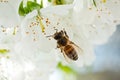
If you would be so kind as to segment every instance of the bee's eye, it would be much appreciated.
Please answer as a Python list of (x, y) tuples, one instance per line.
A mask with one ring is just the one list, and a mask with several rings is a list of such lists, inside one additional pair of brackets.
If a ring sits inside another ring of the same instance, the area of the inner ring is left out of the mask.
[(61, 37), (60, 35), (57, 35), (53, 38), (58, 39), (62, 38)]
[(56, 39), (56, 40), (61, 38), (63, 36), (61, 35), (63, 34), (59, 33), (55, 35), (54, 39)]

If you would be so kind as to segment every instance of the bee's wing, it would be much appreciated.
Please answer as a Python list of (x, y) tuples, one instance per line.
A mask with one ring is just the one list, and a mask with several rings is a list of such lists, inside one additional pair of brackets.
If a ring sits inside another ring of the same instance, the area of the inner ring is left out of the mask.
[(64, 51), (62, 52), (65, 59), (68, 63), (71, 63), (72, 61), (65, 53)]
[[(70, 42), (70, 46), (71, 44), (75, 49), (78, 55), (78, 57), (79, 59), (82, 54), (83, 52), (83, 49), (79, 47), (79, 46), (72, 42)], [(68, 63), (72, 63), (77, 62), (69, 58), (66, 54), (62, 48), (62, 52), (65, 59)]]
[(78, 54), (78, 55), (83, 53), (83, 49), (81, 48), (76, 44), (71, 41), (70, 44), (73, 45), (73, 46), (77, 52)]

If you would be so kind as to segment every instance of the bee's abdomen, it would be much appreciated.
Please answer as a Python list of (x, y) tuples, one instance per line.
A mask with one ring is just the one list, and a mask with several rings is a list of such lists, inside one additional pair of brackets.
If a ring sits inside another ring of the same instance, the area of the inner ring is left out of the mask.
[(73, 49), (75, 48), (70, 45), (66, 45), (68, 46), (65, 46), (64, 50), (66, 54), (69, 58), (73, 60), (77, 60), (78, 58), (78, 56), (75, 49)]

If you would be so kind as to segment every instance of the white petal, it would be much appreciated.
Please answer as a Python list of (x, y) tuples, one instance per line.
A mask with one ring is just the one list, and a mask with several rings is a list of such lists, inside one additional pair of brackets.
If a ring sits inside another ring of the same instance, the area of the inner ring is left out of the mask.
[[(0, 67), (1, 69), (0, 68), (0, 73), (3, 78), (2, 80), (6, 79), (11, 80), (18, 79), (16, 80), (21, 80), (22, 79), (23, 80), (25, 76), (24, 75), (23, 69), (22, 65), (18, 62), (18, 59), (17, 61), (14, 59), (13, 58), (7, 59), (3, 57), (3, 58), (0, 59), (0, 65), (1, 63)], [(1, 80), (1, 76), (0, 78)]]
[[(26, 16), (22, 23), (21, 27), (22, 31), (22, 34), (24, 41), (32, 43), (38, 47), (43, 51), (45, 51), (49, 52), (51, 49), (56, 48), (56, 42), (53, 38), (51, 41), (46, 38), (46, 36), (52, 35), (57, 31), (53, 29), (55, 28), (54, 27), (60, 31), (61, 29), (62, 31), (64, 27), (65, 29), (68, 33), (71, 38), (72, 36), (71, 30), (72, 31), (69, 27), (71, 27), (70, 19), (69, 18), (65, 18), (66, 15), (67, 17), (68, 12), (69, 14), (68, 9), (72, 6), (67, 7), (69, 6), (60, 6), (59, 7), (55, 7), (45, 8), (41, 10), (41, 17), (43, 18), (42, 21), (45, 28), (45, 34), (47, 35), (45, 35), (40, 31), (42, 31), (40, 26), (36, 21), (36, 12), (34, 11)], [(54, 10), (60, 10), (64, 11), (62, 12), (65, 14), (59, 14), (59, 12)], [(48, 20), (50, 22), (49, 24), (45, 22)], [(63, 10), (61, 9), (64, 7), (65, 7), (65, 10)], [(33, 24), (38, 24), (36, 25)], [(47, 50), (46, 48), (47, 46)], [(55, 12), (57, 13), (54, 13)], [(27, 33), (29, 34), (26, 34)]]
[(0, 15), (0, 26), (3, 25), (1, 26), (8, 27), (16, 27), (19, 23), (18, 13), (17, 13), (15, 8), (12, 6), (13, 4), (11, 6), (10, 2), (6, 3), (1, 3), (0, 6), (0, 12), (1, 10)]
[(79, 56), (77, 57), (79, 57), (77, 61), (75, 63), (76, 66), (80, 67), (87, 66), (92, 64), (95, 58), (93, 47), (93, 43), (92, 45), (90, 42), (85, 36), (82, 30), (83, 29), (78, 29), (80, 30), (75, 32), (77, 33), (74, 33), (73, 40), (72, 41), (82, 49), (82, 51), (77, 53)]
[[(92, 43), (97, 44), (102, 44), (106, 42), (107, 42), (108, 38), (113, 34), (116, 29), (116, 23), (115, 23), (116, 21), (114, 16), (115, 15), (111, 13), (108, 7), (105, 7), (107, 6), (103, 3), (100, 3), (100, 0), (98, 0), (97, 2), (96, 0), (97, 7), (95, 8), (92, 3), (88, 1), (84, 1), (84, 3), (87, 2), (85, 3), (90, 3), (88, 4), (83, 4), (85, 5), (81, 10), (75, 11), (74, 9), (73, 16), (73, 20), (74, 24), (81, 28), (83, 31), (83, 32), (87, 39), (91, 41)], [(82, 0), (81, 1), (77, 0), (75, 1), (81, 2)], [(76, 7), (77, 3), (76, 4), (74, 7)], [(111, 1), (107, 1), (108, 3)], [(78, 9), (80, 9), (79, 6)]]
[(93, 21), (96, 15), (95, 9), (93, 8), (92, 10), (92, 6), (93, 7), (91, 3), (93, 3), (89, 0), (74, 0), (74, 1), (73, 5), (74, 3), (73, 10), (73, 16), (72, 14), (74, 24), (78, 25), (87, 24), (91, 24)]
[(0, 27), (0, 43), (8, 44), (11, 43), (15, 43), (19, 41), (21, 37), (20, 33), (19, 30), (20, 32), (19, 28), (20, 27), (14, 27), (8, 28), (4, 27)]
[(120, 14), (119, 10), (120, 6), (120, 1), (118, 0), (106, 0), (106, 3), (105, 3), (100, 4), (99, 2), (99, 7), (103, 8), (102, 7), (101, 5), (104, 5), (106, 9), (106, 10), (110, 11), (108, 13), (112, 14), (113, 18), (114, 16), (115, 22), (116, 23), (117, 21), (117, 24), (120, 23)]
[(67, 73), (61, 70), (57, 69), (50, 75), (49, 80), (77, 80), (77, 77), (74, 73), (70, 72), (72, 73)]

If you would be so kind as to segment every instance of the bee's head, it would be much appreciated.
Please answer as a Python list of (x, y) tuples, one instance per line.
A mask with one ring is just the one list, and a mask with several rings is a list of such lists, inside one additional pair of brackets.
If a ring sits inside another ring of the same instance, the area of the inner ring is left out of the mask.
[(63, 31), (61, 30), (60, 32), (56, 32), (54, 35), (54, 39), (56, 40), (61, 39), (64, 35)]
[(60, 32), (56, 31), (57, 32), (52, 35), (48, 36), (45, 37), (52, 37), (56, 40), (57, 40), (61, 39), (64, 35), (64, 34), (63, 30), (59, 31)]

